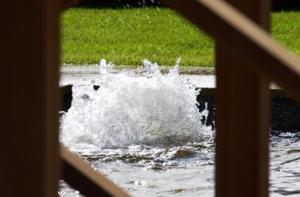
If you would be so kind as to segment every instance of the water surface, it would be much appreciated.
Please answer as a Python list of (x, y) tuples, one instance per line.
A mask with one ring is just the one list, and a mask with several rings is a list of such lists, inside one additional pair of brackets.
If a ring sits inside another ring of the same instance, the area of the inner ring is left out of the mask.
[[(178, 64), (166, 76), (160, 73), (158, 65), (145, 61), (144, 67), (135, 71), (124, 71), (120, 73), (110, 73), (111, 66), (103, 60), (98, 74), (72, 77), (64, 75), (62, 83), (73, 83), (73, 103), (69, 111), (62, 116), (60, 140), (72, 150), (91, 163), (94, 168), (99, 170), (133, 196), (199, 196), (210, 197), (214, 195), (214, 130), (201, 124), (201, 119), (207, 115), (208, 111), (199, 112), (197, 107), (196, 96), (199, 92), (195, 87), (207, 87), (214, 83), (212, 77), (205, 78), (189, 77), (178, 75)], [(283, 132), (275, 136), (270, 136), (271, 162), (270, 166), (271, 174), (270, 186), (271, 196), (300, 196), (300, 133)], [(61, 182), (60, 196), (80, 196), (80, 194), (68, 187), (65, 183)], [(101, 86), (98, 90), (93, 89), (94, 84)]]

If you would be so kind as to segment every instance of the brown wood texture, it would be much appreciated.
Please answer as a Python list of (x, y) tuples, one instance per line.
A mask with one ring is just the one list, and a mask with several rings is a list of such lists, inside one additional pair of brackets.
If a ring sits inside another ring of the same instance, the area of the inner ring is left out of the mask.
[(0, 76), (1, 98), (1, 146), (0, 178), (1, 196), (9, 197), (24, 196), (36, 197), (47, 196), (52, 197), (57, 195), (59, 175), (58, 136), (58, 68), (59, 62), (58, 58), (59, 50), (58, 42), (59, 26), (59, 2), (56, 0), (29, 0), (25, 1), (19, 0), (1, 2), (0, 20), (1, 28), (0, 34), (1, 44), (0, 60), (1, 68)]
[[(297, 58), (291, 57), (295, 61), (288, 65), (285, 63), (289, 61), (290, 54), (282, 49), (273, 41), (269, 37), (266, 33), (260, 30), (250, 21), (230, 7), (219, 1), (210, 1), (202, 0), (185, 2), (184, 1), (167, 1), (167, 3), (189, 19), (199, 27), (202, 27), (217, 40), (216, 46), (217, 84), (217, 97), (216, 102), (217, 106), (216, 117), (217, 134), (216, 141), (216, 196), (219, 197), (257, 196), (262, 197), (268, 196), (268, 123), (270, 110), (269, 83), (268, 79), (263, 78), (275, 79), (274, 73), (269, 74), (267, 71), (271, 71), (275, 66), (285, 72), (289, 72), (299, 84), (299, 70)], [(232, 5), (240, 10), (254, 21), (266, 29), (269, 27), (269, 23), (270, 1), (249, 0), (247, 1), (229, 0)], [(276, 59), (279, 51), (285, 51), (283, 58), (274, 65), (274, 59)], [(293, 90), (289, 89), (289, 93), (291, 93), (299, 99), (298, 91), (295, 86)], [(286, 81), (280, 84), (285, 84), (285, 88), (289, 88), (292, 84)], [(263, 51), (269, 53), (267, 57), (258, 55)], [(257, 58), (264, 58), (268, 61), (261, 61)], [(257, 43), (257, 46), (250, 48)], [(255, 34), (251, 39), (252, 34)]]
[(104, 176), (95, 170), (86, 162), (80, 159), (79, 157), (72, 153), (65, 147), (61, 144), (61, 148), (62, 172), (62, 178), (70, 185), (76, 189), (80, 191), (80, 193), (86, 196), (91, 197), (105, 196), (126, 197), (130, 196), (125, 192)]
[(236, 56), (244, 58), (253, 63), (248, 65), (250, 70), (252, 70), (274, 82), (284, 89), (288, 95), (300, 102), (300, 93), (299, 89), (300, 81), (300, 58), (291, 53), (271, 38), (269, 34), (257, 25), (248, 19), (231, 6), (227, 5), (226, 2), (218, 0), (189, 0), (185, 1), (181, 0), (162, 0), (163, 3), (177, 11), (188, 19), (198, 27), (210, 35), (218, 41), (224, 43), (227, 47), (227, 51), (232, 51)]
[[(217, 134), (216, 137), (216, 197), (241, 197), (239, 196), (247, 197), (268, 197), (268, 175), (269, 155), (268, 148), (269, 128), (270, 100), (269, 81), (259, 74), (252, 72), (249, 68), (262, 65), (255, 65), (251, 64), (233, 50), (228, 49), (228, 45), (224, 44), (219, 40), (216, 44), (216, 72), (217, 76), (216, 119)], [(236, 0), (226, 0), (263, 28), (268, 29), (271, 4), (270, 0), (265, 1), (255, 0), (242, 1)], [(236, 48), (236, 51), (240, 49)]]
[(263, 79), (258, 75), (241, 68), (241, 64), (245, 64), (244, 61), (227, 52), (225, 47), (224, 49), (220, 42), (217, 48), (217, 86), (216, 109), (216, 126), (217, 130), (216, 141), (216, 197), (227, 196), (236, 197), (240, 196), (247, 197), (257, 196), (258, 197), (268, 196), (268, 162), (269, 114), (270, 112), (269, 81)]

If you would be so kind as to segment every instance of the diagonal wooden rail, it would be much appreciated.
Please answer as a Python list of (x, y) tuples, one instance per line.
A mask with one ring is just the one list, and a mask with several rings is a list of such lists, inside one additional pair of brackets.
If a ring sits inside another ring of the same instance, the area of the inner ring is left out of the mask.
[(272, 39), (268, 33), (237, 10), (224, 1), (216, 0), (161, 0), (167, 5), (172, 8), (191, 21), (191, 22), (211, 36), (216, 40), (226, 44), (237, 56), (241, 56), (254, 64), (249, 69), (253, 70), (275, 82), (285, 90), (287, 94), (291, 96), (299, 102), (300, 102), (300, 93), (299, 89), (300, 81), (300, 59)]
[[(300, 59), (278, 44), (272, 39), (268, 33), (235, 8), (224, 1), (216, 0), (160, 0), (164, 3), (175, 10), (188, 19), (198, 27), (213, 37), (219, 45), (221, 50), (220, 54), (217, 53), (217, 63), (222, 60), (229, 62), (227, 55), (231, 56), (235, 55), (241, 59), (241, 65), (237, 65), (235, 68), (243, 67), (240, 72), (226, 73), (226, 68), (222, 69), (218, 68), (217, 75), (218, 85), (225, 87), (230, 87), (233, 83), (228, 83), (233, 76), (242, 79), (243, 75), (254, 82), (244, 83), (251, 88), (251, 92), (243, 91), (245, 102), (237, 99), (233, 100), (241, 105), (247, 105), (247, 101), (252, 103), (248, 107), (242, 108), (251, 111), (250, 115), (242, 116), (243, 111), (232, 107), (229, 118), (225, 117), (227, 108), (221, 108), (222, 113), (217, 118), (217, 164), (216, 177), (217, 179), (216, 196), (258, 196), (263, 197), (268, 196), (267, 172), (268, 168), (267, 160), (268, 162), (268, 130), (267, 126), (268, 96), (267, 90), (268, 86), (268, 81), (273, 81), (283, 88), (287, 94), (300, 102)], [(63, 161), (63, 178), (70, 184), (84, 194), (88, 196), (96, 196), (98, 192), (103, 195), (116, 196), (126, 196), (128, 195), (103, 177), (95, 172), (78, 158), (69, 152), (62, 146), (61, 158)], [(253, 155), (252, 159), (256, 159), (259, 161), (244, 162), (247, 167), (239, 171), (243, 174), (238, 174), (234, 172), (242, 158), (247, 160), (247, 156), (242, 156), (249, 153)], [(238, 181), (250, 178), (248, 177), (243, 177), (244, 169), (248, 174), (254, 172), (252, 180), (244, 183)], [(249, 142), (244, 141), (246, 145), (237, 141), (245, 136), (249, 137)], [(226, 91), (219, 88), (219, 95), (226, 96)], [(239, 132), (243, 125), (248, 127), (246, 132)], [(231, 89), (231, 91), (228, 101), (235, 96)], [(227, 105), (220, 98), (219, 100), (221, 105)], [(259, 130), (251, 134), (251, 128)], [(222, 54), (222, 50), (226, 50), (226, 55)], [(241, 85), (235, 86), (241, 91)], [(250, 95), (250, 93), (257, 93), (257, 96)], [(264, 13), (263, 17), (267, 17), (268, 13)], [(234, 183), (226, 183), (227, 179)], [(232, 82), (239, 82), (235, 78)], [(228, 84), (224, 86), (221, 84), (226, 82)], [(254, 120), (245, 120), (250, 117)], [(231, 137), (235, 140), (226, 140)], [(229, 0), (232, 2), (239, 2), (235, 0)], [(230, 147), (230, 143), (236, 144)], [(234, 159), (235, 155), (240, 159)], [(233, 159), (233, 162), (226, 160)], [(239, 136), (234, 139), (234, 135)], [(234, 174), (233, 178), (229, 177)], [(240, 146), (242, 150), (238, 150)], [(251, 4), (250, 0), (247, 3)], [(255, 110), (251, 109), (254, 106)], [(248, 73), (244, 75), (243, 72)]]
[(64, 146), (60, 145), (61, 156), (62, 164), (62, 179), (66, 181), (70, 185), (75, 188), (79, 190), (81, 194), (89, 197), (104, 196), (112, 196), (125, 197), (129, 197), (129, 195), (112, 182), (106, 178), (106, 177), (95, 170), (86, 162), (81, 159), (76, 155), (72, 153)]

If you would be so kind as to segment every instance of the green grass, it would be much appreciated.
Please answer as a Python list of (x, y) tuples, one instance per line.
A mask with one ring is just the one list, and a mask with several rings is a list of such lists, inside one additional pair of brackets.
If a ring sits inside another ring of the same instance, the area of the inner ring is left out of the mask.
[[(91, 64), (98, 63), (100, 58), (104, 58), (112, 62), (117, 65), (140, 65), (143, 59), (148, 59), (163, 65), (174, 65), (176, 58), (181, 57), (183, 66), (195, 66), (210, 67), (214, 65), (214, 45), (212, 40), (183, 19), (179, 17), (170, 10), (161, 8), (103, 9), (98, 9), (72, 8), (65, 12), (62, 17), (62, 62), (68, 64)], [(273, 14), (273, 23), (272, 28), (274, 32), (274, 37), (284, 44), (295, 53), (300, 54), (300, 17), (300, 12), (289, 12), (285, 13), (277, 13)]]
[(299, 11), (297, 12), (276, 12), (272, 14), (272, 35), (275, 39), (286, 47), (291, 51), (297, 54), (298, 55), (300, 55), (300, 13)]

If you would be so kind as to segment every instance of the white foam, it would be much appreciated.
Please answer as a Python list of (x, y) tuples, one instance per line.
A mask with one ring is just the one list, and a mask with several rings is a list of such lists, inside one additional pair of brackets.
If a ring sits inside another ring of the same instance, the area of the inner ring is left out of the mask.
[(72, 105), (68, 112), (62, 116), (61, 123), (61, 133), (60, 138), (63, 143), (71, 147), (81, 146), (106, 147), (120, 147), (132, 144), (148, 144), (175, 143), (185, 141), (197, 141), (202, 139), (203, 133), (208, 130), (200, 123), (201, 116), (208, 112), (200, 113), (196, 105), (196, 96), (198, 93), (193, 85), (179, 75), (179, 61), (171, 71), (166, 75), (162, 75), (157, 64), (144, 60), (144, 66), (134, 71), (124, 71), (116, 74), (108, 71), (112, 68), (111, 64), (107, 64), (105, 60), (101, 60), (99, 78), (93, 82), (101, 86), (96, 92), (92, 86), (76, 85), (73, 86), (73, 100)]

